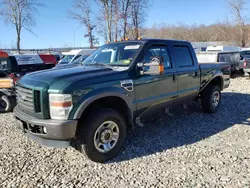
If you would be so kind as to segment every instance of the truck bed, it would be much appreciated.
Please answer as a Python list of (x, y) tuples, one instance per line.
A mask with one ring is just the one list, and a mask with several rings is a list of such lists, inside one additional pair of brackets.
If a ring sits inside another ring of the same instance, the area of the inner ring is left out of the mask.
[(206, 85), (209, 80), (211, 80), (214, 75), (223, 73), (224, 82), (225, 86), (224, 88), (228, 86), (230, 82), (230, 78), (231, 72), (230, 64), (225, 62), (220, 62), (212, 63), (208, 62), (210, 63), (199, 63), (199, 67), (201, 76), (200, 77), (201, 85), (201, 89)]

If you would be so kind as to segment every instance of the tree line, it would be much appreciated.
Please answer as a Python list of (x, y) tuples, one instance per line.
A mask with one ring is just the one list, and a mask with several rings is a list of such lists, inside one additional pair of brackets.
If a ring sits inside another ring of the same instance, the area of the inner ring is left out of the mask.
[(85, 35), (88, 39), (91, 48), (98, 43), (98, 39), (95, 33), (99, 33), (99, 36), (103, 37), (104, 41), (109, 42), (116, 41), (120, 39), (132, 38), (137, 39), (140, 35), (140, 31), (145, 20), (146, 15), (146, 11), (148, 7), (148, 0), (95, 0), (94, 3), (99, 9), (99, 15), (95, 16), (93, 15), (94, 13), (92, 9), (93, 7), (93, 1), (89, 0), (73, 0), (73, 7), (70, 11), (71, 18), (75, 19), (77, 21), (81, 24), (85, 26), (87, 32)]
[[(245, 15), (246, 7), (246, 0), (228, 0), (228, 7), (231, 11), (230, 20), (229, 18), (222, 22), (209, 25), (194, 25), (190, 26), (183, 24), (172, 25), (164, 24), (156, 25), (156, 24), (149, 28), (144, 28), (143, 25), (146, 21), (148, 8), (150, 8), (149, 4), (149, 0), (72, 0), (72, 5), (69, 9), (69, 17), (77, 21), (79, 24), (84, 26), (85, 30), (83, 36), (87, 38), (90, 46), (92, 48), (99, 43), (100, 36), (107, 42), (117, 41), (121, 39), (126, 40), (126, 38), (135, 39), (140, 37), (155, 38), (176, 39), (192, 41), (225, 41), (231, 44), (244, 47), (250, 44), (250, 24), (248, 24), (248, 19)], [(0, 0), (0, 18), (4, 18), (5, 22), (13, 25), (16, 31), (16, 47), (19, 53), (20, 51), (21, 32), (24, 29), (34, 34), (32, 29), (35, 25), (35, 16), (39, 10), (44, 5), (41, 0)]]
[(201, 24), (199, 25), (195, 24), (190, 26), (185, 24), (181, 23), (175, 25), (161, 24), (155, 25), (149, 28), (145, 28), (144, 36), (150, 38), (162, 38), (182, 40), (187, 40), (193, 42), (221, 41), (229, 45), (234, 45), (238, 46), (245, 47), (250, 45), (250, 24), (248, 24), (248, 17), (244, 16), (246, 4), (246, 0), (228, 0), (228, 7), (231, 13), (230, 18), (226, 18), (225, 21), (216, 23), (211, 25), (205, 25)]

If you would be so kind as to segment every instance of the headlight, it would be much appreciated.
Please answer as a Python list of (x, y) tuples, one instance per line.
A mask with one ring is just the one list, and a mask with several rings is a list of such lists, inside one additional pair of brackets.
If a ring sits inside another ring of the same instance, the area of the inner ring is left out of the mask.
[(63, 119), (63, 120), (68, 118), (70, 112), (73, 106), (72, 101), (72, 96), (69, 94), (49, 94), (50, 109), (50, 113), (51, 119)]

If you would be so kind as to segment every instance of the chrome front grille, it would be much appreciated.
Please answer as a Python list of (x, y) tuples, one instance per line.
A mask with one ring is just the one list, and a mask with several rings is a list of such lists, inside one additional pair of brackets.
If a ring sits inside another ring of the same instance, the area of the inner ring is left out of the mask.
[(33, 95), (33, 90), (31, 89), (19, 86), (17, 86), (16, 89), (16, 93), (17, 101), (18, 105), (25, 109), (29, 111), (34, 112), (34, 108)]

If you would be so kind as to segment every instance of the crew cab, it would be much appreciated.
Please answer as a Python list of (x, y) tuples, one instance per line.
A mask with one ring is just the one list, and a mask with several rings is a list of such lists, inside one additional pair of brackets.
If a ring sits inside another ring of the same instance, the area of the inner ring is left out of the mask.
[(25, 134), (41, 144), (56, 147), (72, 146), (84, 153), (93, 161), (102, 162), (109, 160), (118, 154), (122, 147), (126, 138), (127, 130), (136, 126), (143, 126), (141, 118), (153, 112), (179, 105), (193, 99), (199, 100), (205, 113), (214, 113), (219, 109), (221, 102), (221, 91), (230, 85), (230, 65), (226, 63), (204, 63), (199, 65), (194, 51), (190, 43), (185, 41), (148, 39), (141, 40), (125, 41), (103, 45), (93, 53), (79, 65), (65, 69), (53, 69), (29, 74), (23, 77), (18, 83), (17, 90), (20, 95), (17, 106), (14, 111), (18, 124)]

